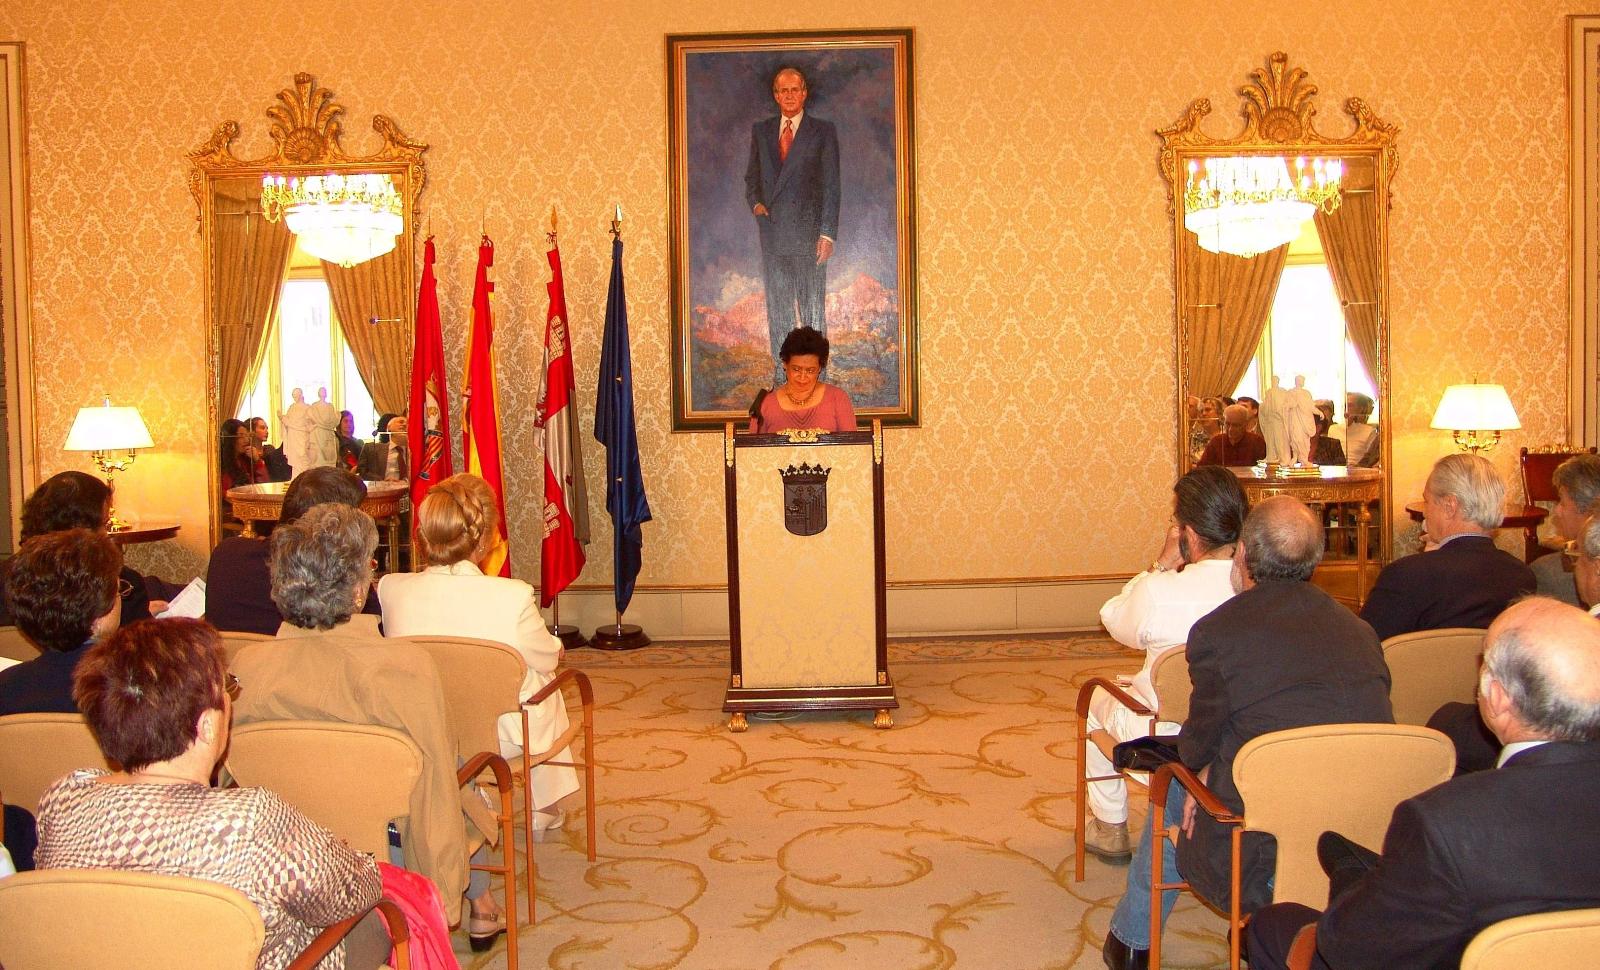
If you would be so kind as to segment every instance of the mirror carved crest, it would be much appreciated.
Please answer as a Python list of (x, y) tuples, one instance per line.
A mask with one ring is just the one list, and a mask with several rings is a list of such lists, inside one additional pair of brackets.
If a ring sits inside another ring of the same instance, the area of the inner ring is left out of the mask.
[(402, 167), (410, 171), (402, 186), (406, 212), (415, 212), (414, 204), (424, 184), (426, 169), (421, 156), (429, 146), (409, 138), (389, 116), (374, 115), (371, 127), (381, 138), (379, 149), (368, 155), (352, 155), (341, 144), (343, 106), (336, 102), (331, 91), (318, 85), (312, 75), (303, 71), (294, 76), (294, 86), (278, 91), (275, 104), (265, 111), (270, 121), (269, 133), (275, 149), (259, 159), (243, 160), (234, 155), (232, 145), (241, 130), (238, 121), (227, 121), (217, 127), (205, 143), (186, 154), (192, 165), (187, 181), (200, 213), (197, 218), (203, 217), (207, 175), (291, 170), (321, 167), (354, 168), (377, 166)]
[(1317, 87), (1308, 80), (1309, 74), (1301, 67), (1289, 67), (1287, 53), (1274, 51), (1265, 64), (1249, 73), (1250, 83), (1238, 89), (1244, 125), (1237, 135), (1229, 139), (1213, 138), (1199, 127), (1212, 110), (1210, 98), (1199, 98), (1191, 103), (1177, 122), (1156, 132), (1162, 141), (1158, 165), (1168, 186), (1169, 200), (1179, 187), (1178, 156), (1180, 151), (1214, 154), (1225, 152), (1280, 152), (1288, 150), (1332, 154), (1355, 148), (1375, 148), (1382, 153), (1386, 170), (1391, 178), (1399, 161), (1395, 147), (1397, 127), (1378, 118), (1362, 98), (1350, 97), (1344, 103), (1345, 110), (1356, 122), (1353, 131), (1345, 137), (1331, 137), (1319, 132), (1315, 124)]

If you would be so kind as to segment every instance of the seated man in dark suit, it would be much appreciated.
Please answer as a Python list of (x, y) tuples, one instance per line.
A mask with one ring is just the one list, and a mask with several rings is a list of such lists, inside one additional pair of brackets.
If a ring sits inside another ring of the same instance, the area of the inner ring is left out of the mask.
[[(1473, 936), (1495, 922), (1532, 913), (1600, 906), (1600, 869), (1590, 863), (1600, 855), (1600, 624), (1577, 609), (1543, 597), (1512, 605), (1488, 630), (1478, 703), (1484, 720), (1504, 745), (1497, 770), (1457, 778), (1400, 804), (1392, 817), (1380, 860), (1344, 885), (1335, 878), (1335, 900), (1324, 914), (1290, 902), (1261, 910), (1249, 926), (1249, 960), (1252, 970), (1284, 967), (1288, 946), (1301, 925), (1317, 922), (1315, 970), (1387, 967), (1420, 970), (1455, 969)], [(1361, 870), (1357, 852), (1346, 857)]]
[[(1429, 718), (1428, 726), (1448, 735), (1457, 751), (1457, 775), (1495, 768), (1502, 744), (1483, 720), (1475, 703), (1447, 702)], [(1589, 609), (1591, 615), (1600, 616), (1600, 516), (1590, 515), (1577, 530), (1577, 555), (1571, 576), (1575, 583), (1576, 595), (1585, 602), (1597, 604)]]
[(386, 414), (381, 417), (376, 429), (376, 440), (363, 445), (358, 463), (358, 473), (364, 481), (409, 481), (409, 462), (407, 430), (407, 418), (403, 415)]
[(1395, 560), (1381, 571), (1361, 613), (1383, 639), (1415, 631), (1457, 627), (1486, 628), (1513, 600), (1533, 592), (1537, 583), (1531, 570), (1516, 557), (1497, 548), (1491, 534), (1504, 517), (1505, 485), (1491, 463), (1479, 456), (1459, 452), (1438, 460), (1428, 478), (1423, 490), (1426, 539), (1437, 548)]
[[(221, 541), (211, 554), (206, 577), (206, 619), (219, 630), (276, 635), (284, 620), (272, 598), (268, 564), (268, 543), (265, 538), (248, 538), (233, 536)], [(292, 523), (311, 507), (327, 502), (336, 502), (358, 509), (366, 496), (366, 485), (353, 475), (336, 467), (319, 467), (307, 470), (295, 478), (285, 493), (279, 525)], [(364, 612), (378, 616), (380, 611), (376, 594), (369, 590)]]
[[(1177, 741), (1181, 758), (1231, 810), (1242, 811), (1243, 803), (1232, 777), (1233, 760), (1245, 743), (1262, 734), (1317, 724), (1359, 722), (1392, 723), (1389, 673), (1373, 629), (1308, 581), (1324, 552), (1321, 520), (1295, 498), (1279, 495), (1258, 503), (1247, 516), (1236, 548), (1234, 586), (1241, 592), (1192, 625), (1187, 645), (1193, 691), (1190, 712)], [(1221, 909), (1229, 905), (1231, 838), (1229, 828), (1196, 810), (1174, 852), (1163, 853), (1164, 881), (1187, 880), (1197, 894)], [(1147, 967), (1150, 924), (1151, 829), (1148, 819), (1129, 868), (1127, 890), (1114, 912), (1102, 955), (1111, 970)], [(1266, 835), (1246, 835), (1242, 855), (1241, 910), (1248, 913), (1270, 902), (1276, 849)], [(1185, 819), (1187, 796), (1174, 784), (1166, 806), (1167, 819)], [(1176, 890), (1163, 894), (1163, 919), (1175, 901)]]
[(1224, 430), (1211, 437), (1196, 464), (1202, 465), (1253, 466), (1256, 462), (1265, 458), (1267, 449), (1264, 437), (1259, 433), (1248, 430), (1252, 417), (1249, 409), (1242, 405), (1235, 404), (1225, 407), (1223, 414)]

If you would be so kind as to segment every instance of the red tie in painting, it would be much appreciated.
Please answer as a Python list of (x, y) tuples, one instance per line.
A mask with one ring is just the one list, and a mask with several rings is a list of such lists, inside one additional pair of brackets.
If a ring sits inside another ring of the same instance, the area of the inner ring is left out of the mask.
[(793, 126), (792, 119), (785, 119), (779, 142), (779, 149), (780, 163), (785, 161), (794, 137)]

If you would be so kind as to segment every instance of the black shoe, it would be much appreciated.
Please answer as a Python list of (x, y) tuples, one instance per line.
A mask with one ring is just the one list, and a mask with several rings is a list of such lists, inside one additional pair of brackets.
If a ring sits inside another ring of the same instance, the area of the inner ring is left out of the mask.
[(1145, 949), (1135, 949), (1124, 943), (1113, 933), (1108, 930), (1102, 953), (1107, 970), (1149, 970), (1149, 951)]

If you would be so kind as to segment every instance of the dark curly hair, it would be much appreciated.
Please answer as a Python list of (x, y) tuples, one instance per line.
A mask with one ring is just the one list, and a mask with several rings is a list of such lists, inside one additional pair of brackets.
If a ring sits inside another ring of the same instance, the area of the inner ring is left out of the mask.
[(779, 356), (786, 365), (794, 356), (813, 355), (818, 358), (819, 367), (826, 368), (828, 362), (830, 347), (829, 341), (822, 333), (809, 327), (797, 327), (786, 336), (781, 346)]
[(67, 471), (55, 475), (43, 482), (25, 501), (22, 509), (20, 537), (22, 541), (47, 533), (70, 529), (98, 530), (105, 525), (111, 490), (102, 479), (79, 471)]
[(113, 610), (119, 603), (119, 582), (123, 553), (105, 532), (70, 528), (40, 535), (25, 541), (7, 565), (5, 575), (5, 601), (20, 632), (40, 650), (71, 651), (89, 640), (95, 620)]

